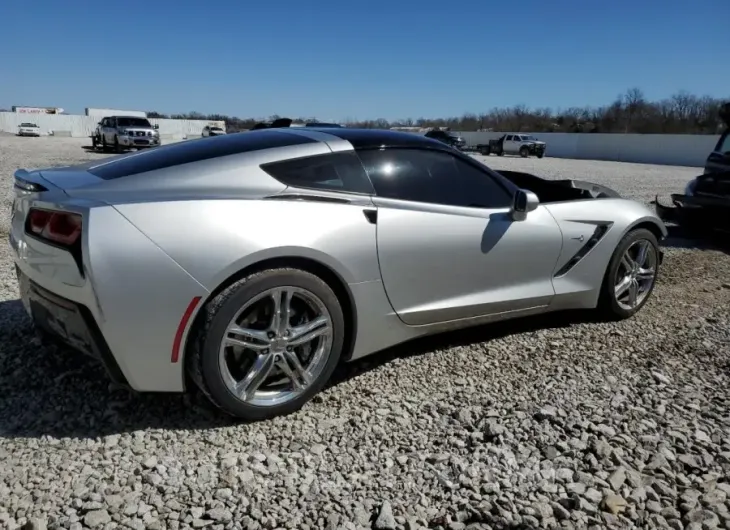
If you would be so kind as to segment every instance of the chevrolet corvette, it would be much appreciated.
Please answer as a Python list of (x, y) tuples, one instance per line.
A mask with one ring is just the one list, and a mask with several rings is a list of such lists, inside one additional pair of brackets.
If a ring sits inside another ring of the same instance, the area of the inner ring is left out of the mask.
[(402, 132), (343, 128), (263, 127), (257, 130), (188, 141), (68, 167), (16, 171), (10, 243), (14, 253), (21, 299), (39, 334), (101, 360), (111, 378), (139, 392), (183, 392), (195, 385), (220, 409), (244, 420), (258, 420), (294, 412), (321, 390), (339, 363), (358, 359), (419, 336), (559, 310), (583, 308), (617, 320), (631, 317), (649, 301), (661, 265), (660, 241), (668, 234), (663, 223), (650, 209), (601, 186), (576, 180), (551, 181), (526, 173), (493, 170), (469, 156), (437, 140)]

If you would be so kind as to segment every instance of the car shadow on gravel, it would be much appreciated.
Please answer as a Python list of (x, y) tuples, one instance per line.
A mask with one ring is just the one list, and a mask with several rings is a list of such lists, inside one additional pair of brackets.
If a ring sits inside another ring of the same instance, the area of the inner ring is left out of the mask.
[(327, 386), (329, 388), (345, 382), (373, 369), (398, 359), (423, 355), (435, 351), (483, 343), (509, 336), (543, 330), (564, 328), (579, 324), (600, 322), (590, 311), (563, 311), (520, 318), (433, 335), (418, 338), (398, 345), (363, 359), (343, 364), (336, 370)]
[[(197, 391), (186, 394), (139, 394), (112, 384), (99, 361), (55, 345), (44, 345), (38, 340), (19, 300), (0, 302), (0, 388), (3, 396), (0, 400), (0, 439), (13, 437), (92, 438), (146, 429), (197, 430), (221, 428), (241, 423), (214, 408)], [(329, 383), (328, 388), (345, 382), (396, 359), (424, 354), (436, 350), (488, 341), (508, 335), (551, 328), (563, 327), (586, 321), (586, 313), (571, 312), (532, 317), (417, 339), (366, 358), (339, 366)]]

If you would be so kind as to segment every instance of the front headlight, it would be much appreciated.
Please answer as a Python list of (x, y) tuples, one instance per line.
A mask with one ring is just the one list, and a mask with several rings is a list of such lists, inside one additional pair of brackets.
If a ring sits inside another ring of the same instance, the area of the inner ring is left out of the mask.
[(684, 191), (684, 195), (687, 196), (693, 196), (697, 184), (696, 179), (692, 179), (686, 186)]

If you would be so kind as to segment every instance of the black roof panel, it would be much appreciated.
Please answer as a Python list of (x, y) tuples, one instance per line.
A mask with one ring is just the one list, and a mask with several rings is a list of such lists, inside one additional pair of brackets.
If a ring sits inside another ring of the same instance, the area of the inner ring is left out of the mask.
[(330, 128), (315, 128), (312, 130), (318, 130), (324, 133), (338, 137), (351, 143), (356, 149), (386, 147), (422, 147), (444, 149), (444, 143), (428, 138), (423, 135), (398, 131), (379, 129)]
[(179, 142), (154, 148), (147, 151), (134, 153), (107, 162), (101, 161), (96, 165), (90, 167), (89, 172), (100, 178), (108, 180), (220, 157), (265, 149), (311, 143), (317, 142), (304, 136), (288, 133), (283, 129), (250, 131)]

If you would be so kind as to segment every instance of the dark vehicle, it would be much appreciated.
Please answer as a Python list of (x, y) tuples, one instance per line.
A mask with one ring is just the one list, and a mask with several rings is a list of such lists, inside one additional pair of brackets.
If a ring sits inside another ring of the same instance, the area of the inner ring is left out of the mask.
[(453, 133), (449, 131), (435, 129), (427, 132), (424, 136), (440, 141), (457, 149), (462, 150), (465, 148), (466, 144), (464, 138)]
[(333, 123), (315, 122), (305, 123), (304, 127), (330, 128), (342, 128), (342, 125)]
[(675, 222), (692, 232), (700, 234), (707, 231), (717, 231), (730, 234), (730, 101), (721, 107), (720, 116), (725, 124), (725, 130), (718, 141), (713, 151), (707, 158), (703, 175), (697, 177), (688, 183), (683, 194), (671, 194), (672, 206), (661, 204), (657, 195), (654, 202), (657, 214), (664, 221)]
[(533, 136), (528, 134), (506, 134), (495, 140), (490, 140), (488, 144), (478, 144), (476, 147), (479, 153), (486, 156), (493, 154), (500, 156), (507, 154), (518, 154), (524, 158), (531, 156), (544, 157), (546, 149), (546, 143), (539, 140)]
[(310, 122), (303, 125), (293, 125), (293, 120), (286, 118), (280, 118), (270, 122), (261, 122), (254, 125), (251, 130), (256, 130), (270, 128), (308, 127), (327, 128), (342, 128), (342, 125), (333, 123)]
[(730, 171), (730, 102), (726, 102), (720, 109), (720, 116), (726, 126), (726, 129), (718, 141), (712, 153), (710, 153), (706, 161), (704, 174)]
[(287, 128), (291, 126), (293, 120), (286, 118), (280, 118), (270, 122), (261, 122), (254, 125), (251, 130), (256, 130), (274, 128)]

